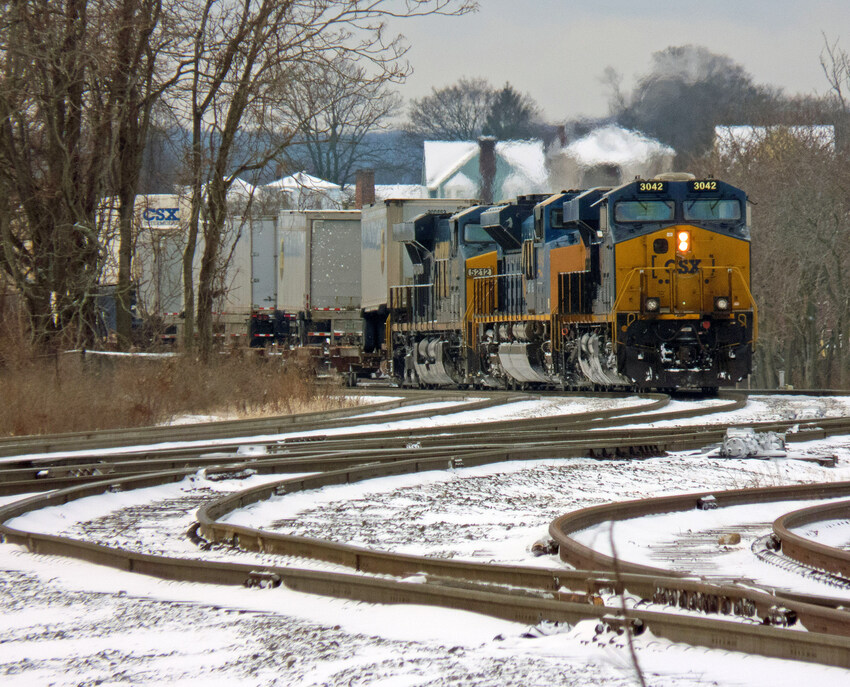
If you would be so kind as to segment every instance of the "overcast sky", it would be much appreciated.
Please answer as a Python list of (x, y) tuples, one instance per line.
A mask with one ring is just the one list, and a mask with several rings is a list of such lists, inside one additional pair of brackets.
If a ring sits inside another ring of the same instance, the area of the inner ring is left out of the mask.
[(591, 3), (565, 0), (479, 0), (480, 11), (462, 18), (434, 17), (401, 21), (392, 27), (406, 36), (411, 47), (407, 57), (415, 72), (399, 90), (406, 100), (428, 94), (432, 87), (448, 86), (462, 76), (483, 76), (496, 86), (508, 82), (532, 96), (542, 108), (545, 119), (553, 122), (584, 115), (598, 116), (607, 114), (607, 92), (599, 79), (608, 64), (623, 74), (626, 89), (649, 68), (652, 53), (672, 45), (696, 44), (732, 58), (751, 74), (756, 82), (782, 87), (786, 93), (823, 93), (827, 87), (818, 59), (823, 47), (823, 33), (850, 52), (850, 0), (597, 0)]

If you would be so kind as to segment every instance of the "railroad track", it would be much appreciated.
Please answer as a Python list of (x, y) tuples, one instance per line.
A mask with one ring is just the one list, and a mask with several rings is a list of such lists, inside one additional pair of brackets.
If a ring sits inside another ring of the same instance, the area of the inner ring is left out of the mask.
[[(395, 462), (406, 459), (414, 446), (442, 457), (460, 459), (469, 452), (492, 451), (504, 457), (503, 445), (522, 446), (509, 452), (513, 459), (592, 457), (648, 457), (671, 451), (696, 449), (722, 441), (726, 428), (723, 424), (687, 425), (680, 427), (619, 429), (620, 425), (650, 420), (656, 422), (689, 419), (707, 414), (705, 408), (665, 411), (669, 396), (647, 393), (639, 397), (640, 403), (609, 409), (532, 419), (374, 431), (367, 436), (357, 435), (355, 450), (352, 436), (318, 435), (285, 439), (255, 439), (244, 435), (229, 442), (214, 436), (217, 442), (199, 448), (207, 426), (188, 428), (162, 428), (161, 443), (185, 442), (181, 446), (139, 450), (135, 445), (158, 428), (146, 428), (122, 440), (130, 443), (123, 453), (116, 450), (112, 434), (107, 435), (109, 454), (100, 454), (90, 446), (96, 439), (86, 435), (73, 443), (70, 437), (60, 437), (66, 452), (57, 458), (22, 456), (19, 460), (7, 459), (0, 462), (0, 495), (20, 494), (89, 482), (115, 475), (138, 475), (155, 470), (183, 469), (193, 470), (225, 463), (230, 471), (252, 469), (262, 472), (299, 472), (339, 468), (364, 462)], [(805, 422), (795, 421), (749, 423), (760, 432), (798, 430), (787, 438), (791, 442), (807, 441), (850, 432), (850, 418), (831, 418)], [(533, 397), (513, 394), (445, 408), (394, 413), (390, 418), (395, 421), (449, 414), (464, 410), (480, 410)], [(285, 424), (292, 432), (320, 431), (336, 422), (351, 427), (371, 422), (373, 418), (347, 417), (339, 421), (334, 418), (327, 420), (308, 415)], [(710, 408), (712, 414), (740, 409), (747, 400), (743, 394), (727, 394), (722, 403)], [(248, 428), (262, 427), (262, 434), (271, 435), (283, 425), (277, 417), (261, 421), (249, 421)], [(263, 456), (247, 459), (239, 453), (245, 448), (262, 449)], [(226, 432), (232, 433), (245, 426), (239, 421), (227, 425)], [(377, 406), (378, 410), (400, 408), (397, 401)], [(405, 404), (421, 402), (421, 391)], [(12, 443), (16, 452), (31, 442)], [(42, 445), (56, 444), (58, 439), (47, 438)]]
[[(609, 429), (629, 422), (646, 421), (648, 407), (653, 421), (696, 417), (698, 410), (663, 412), (667, 397), (646, 398), (642, 414), (634, 407), (486, 426), (457, 426), (379, 433), (357, 439), (357, 450), (351, 451), (351, 437), (274, 444), (274, 451), (240, 461), (237, 456), (204, 454), (197, 448), (185, 448), (179, 457), (169, 450), (104, 457), (99, 463), (39, 461), (38, 465), (14, 464), (0, 475), (0, 482), (9, 494), (48, 488), (53, 490), (0, 508), (0, 532), (5, 541), (20, 544), (37, 553), (68, 556), (167, 579), (267, 587), (283, 584), (295, 590), (379, 603), (420, 603), (465, 609), (532, 624), (545, 620), (573, 623), (590, 617), (635, 633), (648, 626), (656, 635), (693, 644), (810, 661), (850, 668), (850, 617), (845, 612), (799, 598), (782, 599), (750, 588), (693, 581), (658, 570), (634, 570), (616, 560), (607, 569), (599, 559), (588, 560), (587, 571), (475, 564), (372, 551), (343, 544), (270, 533), (219, 522), (226, 513), (272, 496), (389, 475), (524, 459), (583, 456), (646, 456), (669, 450), (696, 448), (720, 439), (725, 427), (716, 423), (661, 430), (647, 428)], [(247, 550), (325, 561), (351, 568), (352, 573), (334, 573), (227, 562), (198, 561), (151, 555), (12, 528), (4, 523), (25, 513), (107, 491), (127, 490), (179, 481), (201, 468), (212, 474), (318, 472), (310, 476), (277, 481), (220, 498), (199, 508), (193, 536)], [(801, 425), (800, 438), (850, 432), (850, 418)], [(643, 602), (686, 609), (687, 614), (624, 607), (617, 596), (627, 592)], [(90, 450), (98, 437), (84, 436), (61, 439), (63, 451)], [(736, 394), (712, 409), (713, 413), (742, 407), (746, 398)], [(111, 447), (134, 445), (139, 437), (107, 437)], [(791, 623), (794, 617), (810, 631), (803, 633), (772, 626)], [(763, 423), (779, 431), (799, 422)], [(102, 474), (68, 474), (85, 471), (98, 464)], [(425, 583), (403, 580), (413, 574), (425, 575)], [(508, 437), (524, 445), (519, 448), (504, 445)], [(560, 520), (551, 526), (569, 538)], [(25, 479), (36, 468), (49, 474)], [(563, 559), (570, 543), (559, 541)], [(352, 416), (337, 416), (327, 421), (353, 420)], [(301, 430), (308, 422), (288, 424)], [(12, 450), (21, 449), (27, 442), (16, 442)]]
[(773, 536), (771, 546), (781, 550), (785, 556), (813, 570), (824, 571), (835, 575), (844, 586), (850, 586), (850, 551), (821, 543), (793, 531), (794, 529), (830, 521), (846, 522), (850, 513), (850, 499), (836, 503), (832, 503), (800, 509), (784, 515), (774, 521), (772, 526)]

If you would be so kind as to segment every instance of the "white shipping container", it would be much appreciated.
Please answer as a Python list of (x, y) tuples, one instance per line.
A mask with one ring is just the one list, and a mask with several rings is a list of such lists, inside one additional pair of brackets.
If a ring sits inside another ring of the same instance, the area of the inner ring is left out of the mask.
[(412, 283), (412, 265), (402, 244), (392, 240), (393, 225), (410, 220), (422, 213), (453, 213), (462, 208), (476, 204), (478, 200), (468, 199), (388, 199), (363, 208), (361, 227), (361, 257), (362, 309), (369, 311), (386, 306), (390, 287)]
[(251, 229), (251, 262), (252, 284), (252, 303), (253, 309), (273, 309), (277, 307), (278, 244), (277, 217), (262, 217), (253, 219)]
[(133, 267), (133, 280), (137, 286), (137, 306), (142, 315), (159, 315), (180, 313), (183, 309), (182, 263), (185, 237), (182, 231), (165, 231), (158, 229), (143, 229), (137, 234)]
[(281, 211), (279, 218), (279, 237), (280, 245), (278, 258), (279, 270), (278, 309), (292, 313), (320, 310), (360, 310), (360, 211)]

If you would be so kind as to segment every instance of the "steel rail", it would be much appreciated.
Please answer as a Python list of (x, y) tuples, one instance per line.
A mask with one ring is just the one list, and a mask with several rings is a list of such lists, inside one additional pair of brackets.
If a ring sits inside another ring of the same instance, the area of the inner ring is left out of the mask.
[(722, 438), (722, 432), (714, 436), (697, 427), (695, 431), (669, 433), (665, 429), (644, 431), (636, 437), (632, 431), (574, 432), (555, 431), (524, 437), (509, 432), (505, 437), (492, 434), (477, 441), (472, 437), (441, 437), (434, 440), (424, 437), (412, 443), (406, 433), (395, 441), (358, 439), (359, 449), (349, 449), (351, 438), (341, 442), (307, 442), (299, 451), (251, 456), (205, 454), (189, 451), (178, 457), (168, 451), (158, 458), (156, 453), (147, 454), (138, 460), (105, 460), (54, 465), (44, 462), (29, 466), (0, 470), (0, 494), (19, 494), (95, 481), (110, 475), (138, 475), (157, 469), (185, 468), (190, 469), (224, 464), (227, 471), (250, 470), (267, 474), (271, 472), (305, 472), (370, 463), (391, 463), (406, 460), (417, 454), (423, 460), (435, 457), (456, 462), (471, 454), (497, 456), (499, 460), (590, 457), (598, 459), (655, 457), (669, 451), (699, 448), (708, 440)]
[(589, 569), (612, 570), (616, 567), (623, 572), (656, 575), (660, 574), (673, 575), (680, 574), (652, 566), (638, 564), (608, 556), (578, 542), (570, 536), (579, 531), (607, 522), (623, 521), (651, 515), (690, 511), (696, 509), (701, 498), (712, 496), (718, 508), (731, 506), (786, 501), (835, 498), (850, 495), (850, 482), (832, 482), (826, 483), (745, 489), (709, 491), (604, 504), (581, 509), (562, 515), (552, 522), (549, 529), (550, 534), (559, 545), (559, 554), (562, 560), (576, 567)]
[[(530, 623), (548, 619), (604, 618), (608, 623), (629, 625), (637, 619), (650, 624), (654, 633), (674, 640), (849, 667), (850, 647), (846, 639), (710, 619), (631, 610), (623, 616), (618, 609), (560, 599), (528, 598), (524, 592), (498, 593), (477, 588), (459, 589), (446, 586), (445, 578), (481, 584), (474, 571), (458, 569), (459, 561), (437, 562), (429, 574), (433, 583), (415, 584), (332, 573), (318, 573), (260, 566), (178, 560), (129, 552), (63, 538), (16, 531), (4, 523), (15, 515), (109, 489), (133, 488), (182, 479), (194, 470), (187, 469), (107, 480), (41, 495), (0, 508), (0, 536), (38, 552), (70, 555), (168, 579), (189, 579), (234, 584), (267, 582), (275, 576), (293, 588), (371, 601), (430, 603), (477, 611)], [(651, 576), (556, 570), (558, 576), (532, 568), (509, 573), (526, 581), (516, 587), (528, 589), (535, 573), (542, 581), (549, 574), (548, 590), (555, 596), (562, 587), (583, 588), (585, 596), (603, 590), (642, 589), (641, 597), (696, 610), (718, 610), (739, 605), (744, 616), (750, 607), (766, 618), (776, 597), (737, 587), (724, 588), (669, 575)], [(552, 443), (536, 442), (522, 450), (481, 450), (473, 445), (409, 459), (410, 451), (396, 456), (395, 462), (378, 462), (285, 482), (287, 491), (296, 485), (334, 483), (344, 474), (346, 483), (382, 474), (457, 466), (459, 457), (465, 466), (499, 460), (540, 458), (539, 450), (552, 454)], [(590, 441), (596, 441), (600, 453), (635, 450), (634, 435), (627, 439), (597, 430), (595, 439), (580, 438), (557, 445), (564, 454), (588, 455)], [(839, 624), (847, 625), (846, 614), (825, 607), (804, 616), (807, 629), (835, 632)], [(665, 442), (676, 446), (706, 438), (702, 432), (676, 432)], [(224, 470), (247, 466), (279, 471), (279, 467), (259, 460), (220, 467)], [(507, 584), (504, 571), (490, 572), (490, 584)], [(637, 431), (640, 438), (663, 437), (668, 430)], [(235, 540), (244, 545), (252, 543), (250, 532), (239, 532)], [(421, 560), (399, 563), (405, 571), (425, 565)], [(326, 468), (336, 457), (328, 455), (320, 460)], [(549, 431), (557, 432), (558, 422), (549, 425)], [(481, 566), (492, 571), (504, 566)], [(469, 447), (469, 455), (457, 455)], [(331, 547), (345, 546), (320, 542)], [(822, 619), (819, 627), (813, 618)], [(269, 534), (262, 533), (264, 543)]]
[[(604, 588), (615, 590), (623, 588), (646, 599), (708, 612), (768, 618), (777, 605), (777, 596), (749, 588), (688, 580), (682, 575), (661, 570), (632, 570), (612, 560), (617, 576), (612, 578), (611, 574), (473, 563), (386, 552), (310, 538), (283, 534), (222, 522), (221, 518), (231, 512), (272, 497), (339, 484), (347, 484), (384, 475), (384, 466), (365, 466), (357, 470), (345, 470), (269, 483), (218, 498), (200, 507), (197, 512), (200, 533), (209, 541), (233, 545), (245, 550), (319, 560), (374, 574), (405, 576), (421, 573), (437, 576), (553, 590), (566, 586), (589, 593)], [(782, 602), (798, 616), (808, 630), (850, 637), (850, 614), (795, 599)], [(418, 461), (407, 461), (407, 465), (394, 466), (396, 470), (420, 471), (429, 467)], [(607, 569), (592, 565), (575, 566), (585, 571)], [(476, 462), (488, 460), (482, 456)]]
[(850, 551), (844, 550), (823, 544), (793, 532), (791, 528), (797, 528), (830, 519), (848, 519), (850, 515), (850, 500), (840, 502), (813, 506), (788, 513), (775, 520), (773, 524), (773, 532), (781, 545), (782, 553), (787, 557), (812, 568), (836, 574), (846, 580), (850, 580)]
[[(385, 410), (390, 410), (405, 406), (455, 400), (468, 397), (465, 392), (457, 392), (452, 396), (419, 393), (415, 397), (359, 408), (355, 414), (349, 409), (329, 411), (330, 415), (318, 413), (259, 419), (225, 421), (221, 423), (201, 423), (171, 427), (154, 427), (81, 433), (77, 435), (49, 435), (0, 440), (0, 457), (10, 457), (35, 453), (86, 451), (142, 445), (146, 442), (171, 443), (182, 441), (192, 441), (234, 438), (234, 443), (221, 445), (222, 450), (254, 443), (268, 443), (267, 439), (251, 439), (251, 435), (264, 435), (312, 431), (325, 428), (349, 427), (380, 422), (396, 422), (484, 409), (516, 402), (536, 399), (536, 395), (512, 393), (456, 406), (396, 413), (384, 420), (368, 415)], [(651, 403), (636, 407), (632, 406), (573, 414), (576, 423), (634, 413), (642, 408), (649, 410), (660, 408), (669, 402), (669, 396), (657, 394), (644, 394), (639, 397), (652, 399)], [(521, 426), (528, 418), (496, 422), (480, 423), (476, 426), (482, 430)], [(465, 431), (470, 425), (443, 425), (430, 431), (426, 427), (419, 430), (423, 435), (428, 434)], [(390, 436), (399, 435), (396, 430), (373, 432), (373, 436)], [(605, 394), (606, 397), (631, 397), (635, 394)], [(558, 422), (544, 417), (543, 422)], [(349, 414), (341, 418), (339, 414), (345, 411)]]
[[(404, 398), (366, 406), (357, 406), (333, 410), (264, 418), (253, 418), (172, 426), (155, 426), (46, 435), (36, 435), (0, 439), (0, 456), (12, 456), (37, 453), (126, 447), (153, 442), (158, 443), (217, 439), (224, 439), (261, 434), (277, 434), (295, 431), (310, 431), (323, 428), (353, 426), (364, 423), (363, 415), (426, 403), (452, 401), (475, 396), (466, 392), (420, 393)], [(489, 398), (465, 404), (464, 410), (484, 409), (529, 398), (526, 394), (513, 394), (502, 398)], [(393, 414), (393, 420), (418, 419), (425, 416), (456, 413), (459, 407), (447, 407)]]
[[(326, 573), (269, 566), (184, 560), (138, 553), (74, 540), (69, 538), (26, 532), (9, 527), (5, 521), (27, 512), (116, 488), (137, 488), (181, 480), (186, 472), (176, 471), (123, 480), (111, 480), (34, 497), (0, 508), (0, 533), (5, 541), (22, 545), (37, 554), (68, 556), (111, 567), (166, 579), (222, 584), (269, 585), (284, 584), (293, 590), (377, 603), (417, 603), (464, 609), (520, 622), (535, 623), (545, 620), (575, 623), (583, 619), (600, 619), (614, 626), (625, 626), (628, 631), (640, 625), (649, 627), (657, 636), (698, 645), (808, 661), (850, 668), (850, 642), (847, 638), (812, 632), (803, 633), (744, 623), (634, 609), (627, 610), (571, 600), (513, 590), (497, 594), (488, 588), (458, 588), (439, 583), (424, 584), (338, 573)], [(616, 592), (626, 582), (635, 586), (642, 584), (655, 593), (672, 593), (663, 580), (600, 578), (598, 573), (556, 571), (557, 577), (551, 582), (560, 588), (569, 579), (588, 590)], [(711, 595), (699, 593), (697, 582), (674, 580), (676, 598), (699, 600), (699, 604), (715, 602), (722, 609), (724, 603), (745, 606), (741, 590), (729, 589), (729, 597), (717, 596), (718, 588), (710, 589)], [(520, 569), (512, 571), (528, 589), (526, 575), (541, 574), (540, 569)], [(475, 577), (467, 570), (461, 574), (466, 579)], [(449, 560), (445, 565), (463, 565)], [(486, 571), (497, 566), (482, 566)]]
[[(592, 431), (597, 427), (606, 428), (624, 408), (550, 417), (474, 426), (464, 425), (444, 426), (422, 434), (417, 430), (388, 430), (364, 436), (341, 435), (337, 438), (324, 436), (278, 441), (259, 440), (214, 446), (218, 451), (199, 455), (197, 446), (141, 452), (133, 451), (93, 460), (88, 455), (55, 459), (43, 458), (4, 462), (0, 474), (0, 493), (13, 494), (61, 487), (98, 479), (105, 475), (120, 474), (143, 474), (148, 470), (210, 465), (225, 460), (240, 462), (241, 457), (234, 450), (244, 445), (262, 445), (272, 449), (262, 457), (249, 458), (249, 462), (274, 464), (281, 471), (309, 471), (321, 469), (316, 463), (317, 458), (342, 464), (358, 463), (365, 459), (395, 461), (401, 458), (391, 451), (402, 451), (402, 459), (408, 457), (404, 452), (413, 447), (437, 453), (440, 447), (451, 451), (480, 450), (494, 444), (511, 444), (544, 449), (538, 457), (578, 457), (585, 455), (596, 458), (649, 457), (671, 450), (690, 450), (723, 440), (725, 425), (687, 425), (675, 428), (635, 428), (623, 430)], [(653, 419), (672, 419), (696, 416), (701, 410), (690, 409), (651, 414)], [(711, 406), (709, 412), (723, 412), (730, 407), (739, 407), (744, 399), (737, 395), (722, 406)], [(794, 437), (799, 441), (812, 438), (805, 428)], [(848, 421), (831, 427), (829, 431), (845, 431)], [(651, 406), (663, 405), (665, 398), (658, 398)], [(825, 430), (817, 428), (817, 437), (825, 436)], [(239, 469), (255, 469), (257, 465), (246, 465)], [(362, 448), (351, 450), (352, 441)]]

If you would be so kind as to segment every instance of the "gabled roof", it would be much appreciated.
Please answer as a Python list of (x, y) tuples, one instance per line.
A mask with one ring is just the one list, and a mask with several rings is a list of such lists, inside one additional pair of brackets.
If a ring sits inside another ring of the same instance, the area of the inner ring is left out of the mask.
[(321, 179), (302, 171), (294, 174), (271, 182), (264, 186), (267, 188), (287, 190), (292, 189), (303, 189), (324, 191), (341, 190), (341, 186), (332, 182)]
[[(478, 155), (480, 145), (475, 141), (424, 141), (425, 182), (428, 189), (435, 189), (455, 175), (461, 168)], [(523, 179), (534, 185), (546, 184), (545, 155), (542, 140), (527, 140), (525, 141), (497, 141), (495, 145), (495, 153), (497, 157), (503, 159), (512, 170), (508, 176)]]
[(515, 170), (510, 176), (519, 175), (523, 176), (534, 185), (545, 185), (547, 181), (547, 175), (545, 163), (545, 153), (542, 140), (529, 140), (525, 141), (500, 141), (496, 143), (496, 154), (501, 157)]
[(256, 187), (240, 178), (237, 177), (233, 180), (227, 195), (241, 196), (246, 198), (253, 195)]
[(675, 155), (674, 149), (640, 133), (614, 125), (608, 125), (594, 130), (566, 146), (565, 152), (581, 165), (590, 166), (606, 164), (619, 165), (644, 162), (660, 155)]
[(461, 167), (474, 157), (478, 150), (478, 143), (471, 141), (424, 141), (425, 180), (426, 186), (434, 189), (451, 176)]

